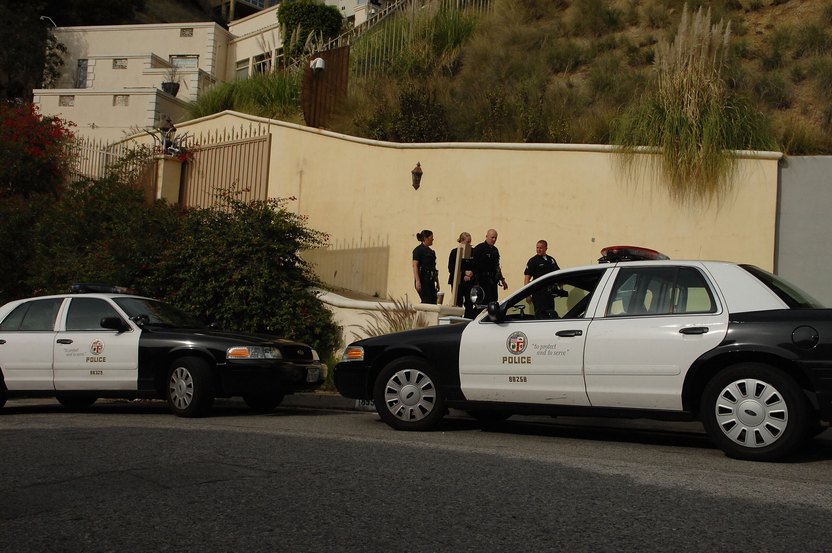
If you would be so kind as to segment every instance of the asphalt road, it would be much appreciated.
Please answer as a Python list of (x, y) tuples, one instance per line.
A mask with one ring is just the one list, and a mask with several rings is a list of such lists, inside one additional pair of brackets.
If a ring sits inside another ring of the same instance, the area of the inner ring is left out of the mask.
[(158, 552), (283, 551), (425, 552), (429, 551), (829, 551), (832, 540), (832, 432), (825, 433), (794, 460), (776, 464), (733, 461), (711, 446), (698, 424), (668, 424), (645, 421), (594, 421), (595, 427), (580, 419), (519, 418), (486, 433), (465, 417), (453, 416), (439, 432), (405, 433), (392, 431), (371, 413), (285, 407), (269, 414), (253, 414), (234, 402), (220, 404), (211, 418), (192, 420), (174, 418), (160, 402), (112, 402), (94, 406), (89, 413), (67, 413), (51, 401), (10, 401), (0, 414), (0, 552), (153, 551)]

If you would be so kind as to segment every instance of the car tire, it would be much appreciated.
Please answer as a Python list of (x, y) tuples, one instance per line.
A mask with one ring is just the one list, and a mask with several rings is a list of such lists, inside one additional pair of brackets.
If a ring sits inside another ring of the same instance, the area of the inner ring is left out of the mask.
[(243, 395), (243, 399), (247, 406), (253, 410), (260, 411), (270, 411), (275, 409), (284, 399), (285, 395), (281, 393), (264, 394), (258, 393), (256, 394), (247, 394)]
[(810, 409), (807, 399), (795, 381), (786, 374), (768, 365), (757, 363), (742, 363), (727, 368), (714, 376), (706, 386), (701, 400), (700, 413), (703, 424), (712, 441), (730, 457), (739, 459), (757, 461), (774, 461), (789, 455), (805, 441), (810, 429)]
[(207, 363), (202, 359), (195, 357), (183, 357), (174, 361), (169, 369), (165, 392), (169, 407), (175, 415), (188, 418), (204, 416), (210, 411), (214, 399), (213, 388), (213, 376)]
[(71, 411), (82, 411), (92, 406), (97, 401), (98, 397), (72, 396), (65, 396), (59, 395), (55, 397), (62, 406)]
[(4, 390), (1, 384), (0, 387), (0, 408), (2, 408), (5, 404), (7, 400), (7, 397), (5, 389)]
[(374, 387), (374, 400), (376, 409), (383, 421), (397, 430), (416, 431), (428, 430), (436, 427), (445, 415), (445, 404), (434, 368), (423, 359), (416, 357), (402, 357), (391, 362), (383, 368), (376, 379)]

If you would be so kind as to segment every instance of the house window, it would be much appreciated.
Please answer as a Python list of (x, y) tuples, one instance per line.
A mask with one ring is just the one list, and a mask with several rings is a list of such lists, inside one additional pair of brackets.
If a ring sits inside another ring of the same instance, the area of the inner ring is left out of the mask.
[(113, 69), (127, 69), (127, 59), (125, 58), (115, 58), (117, 59), (113, 59), (113, 66), (112, 64)]
[(59, 106), (64, 107), (75, 107), (75, 95), (59, 95)]
[(171, 65), (177, 68), (184, 69), (198, 69), (199, 55), (170, 55), (169, 60)]
[(257, 74), (260, 73), (269, 73), (271, 66), (271, 54), (262, 54), (254, 57), (253, 66), (253, 73)]
[(129, 105), (129, 95), (113, 95), (113, 106), (125, 107)]
[(235, 79), (240, 80), (246, 79), (249, 75), (249, 60), (245, 59), (236, 62)]
[(86, 88), (88, 72), (88, 59), (79, 59), (77, 68), (75, 84), (74, 88)]
[(181, 28), (180, 31), (180, 37), (193, 37), (193, 33), (194, 29), (192, 28)]

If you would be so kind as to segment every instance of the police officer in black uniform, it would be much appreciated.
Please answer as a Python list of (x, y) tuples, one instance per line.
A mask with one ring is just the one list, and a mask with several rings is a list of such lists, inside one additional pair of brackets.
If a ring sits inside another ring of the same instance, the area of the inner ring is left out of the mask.
[[(548, 245), (546, 240), (539, 240), (536, 244), (536, 255), (528, 260), (524, 273), (524, 285), (537, 278), (560, 269), (555, 259), (547, 254)], [(532, 301), (536, 318), (551, 318), (555, 313), (553, 292), (544, 287), (535, 291), (532, 295)]]
[(426, 229), (416, 235), (417, 240), (421, 243), (413, 250), (412, 257), (412, 262), (415, 288), (419, 294), (422, 303), (433, 304), (437, 304), (437, 293), (439, 289), (438, 276), (438, 272), (436, 266), (436, 256), (434, 251), (429, 247), (433, 244), (434, 238), (432, 231)]
[[(463, 258), (460, 261), (460, 277), (457, 288), (455, 297), (453, 300), (453, 306), (465, 306), (464, 316), (467, 318), (475, 318), (476, 312), (470, 298), (470, 291), (475, 282), (475, 266), (473, 258)], [(458, 248), (453, 248), (449, 254), (448, 266), (449, 276), (448, 282), (449, 286), (453, 287), (456, 265)], [(462, 232), (458, 239), (458, 243), (464, 246), (470, 244), (472, 240), (471, 234), (467, 232)]]
[(497, 239), (497, 231), (493, 229), (489, 229), (486, 234), (485, 241), (477, 245), (473, 251), (473, 256), (476, 268), (475, 271), (477, 282), (484, 290), (484, 302), (487, 304), (498, 299), (497, 294), (497, 290), (498, 282), (505, 289), (509, 288), (501, 271), (500, 262), (500, 257), (498, 248), (494, 245)]

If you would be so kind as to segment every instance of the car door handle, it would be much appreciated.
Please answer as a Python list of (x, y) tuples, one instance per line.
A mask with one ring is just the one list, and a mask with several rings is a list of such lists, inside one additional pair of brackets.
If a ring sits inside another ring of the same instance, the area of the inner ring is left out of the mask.
[(71, 344), (74, 342), (70, 339), (58, 339), (57, 342), (59, 344)]
[(707, 333), (710, 329), (707, 327), (686, 327), (679, 330), (680, 333), (688, 335), (699, 335)]
[(580, 336), (584, 333), (583, 332), (582, 330), (563, 330), (555, 333), (556, 336), (561, 337), (573, 337)]
[(6, 342), (6, 340), (0, 339), (0, 345), (5, 344)]

